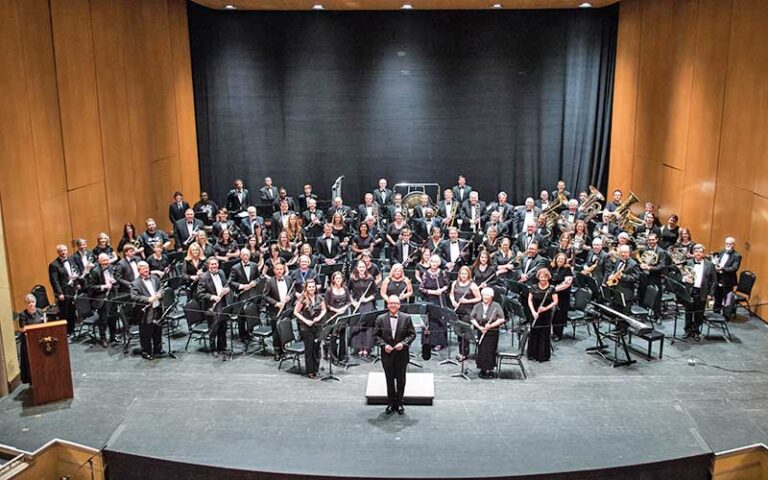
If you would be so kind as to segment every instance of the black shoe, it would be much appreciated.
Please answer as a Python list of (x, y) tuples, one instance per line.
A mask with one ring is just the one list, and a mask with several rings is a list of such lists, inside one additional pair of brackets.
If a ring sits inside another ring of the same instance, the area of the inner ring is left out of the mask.
[(701, 337), (699, 333), (693, 335), (694, 339), (696, 342), (700, 342), (701, 341)]
[(99, 345), (103, 347), (104, 348), (108, 348), (108, 344), (106, 340), (107, 339), (102, 338), (99, 342)]
[(689, 338), (693, 336), (693, 333), (689, 332), (685, 332), (685, 333), (682, 338), (685, 339)]
[(162, 350), (157, 350), (153, 352), (153, 355), (156, 356), (165, 355), (166, 352), (165, 351), (161, 349)]
[(391, 406), (393, 405), (388, 405), (386, 408), (384, 413), (388, 416), (393, 414), (395, 411), (395, 407)]
[(142, 354), (142, 358), (144, 358), (146, 360), (152, 360), (155, 358), (150, 354), (145, 352), (143, 353)]
[(109, 343), (112, 344), (117, 344), (118, 342), (114, 335), (109, 338)]
[(398, 406), (396, 410), (399, 415), (404, 415), (404, 408), (401, 404), (400, 406)]

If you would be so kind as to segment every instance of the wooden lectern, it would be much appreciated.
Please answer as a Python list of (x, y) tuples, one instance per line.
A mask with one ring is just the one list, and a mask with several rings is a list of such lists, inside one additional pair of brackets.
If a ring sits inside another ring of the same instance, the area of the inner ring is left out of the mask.
[(67, 327), (66, 321), (56, 321), (45, 323), (41, 323), (25, 326), (25, 339), (29, 360), (29, 368), (32, 381), (33, 401), (35, 405), (41, 405), (59, 400), (73, 398), (73, 386), (68, 346)]

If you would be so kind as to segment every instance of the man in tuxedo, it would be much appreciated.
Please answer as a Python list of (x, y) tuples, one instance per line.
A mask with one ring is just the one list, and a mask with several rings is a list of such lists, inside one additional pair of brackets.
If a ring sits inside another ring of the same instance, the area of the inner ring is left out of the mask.
[(316, 201), (318, 197), (312, 190), (312, 184), (305, 184), (303, 187), (303, 193), (299, 195), (298, 200), (298, 208), (297, 212), (303, 213), (305, 211), (309, 208), (309, 200), (312, 199)]
[(566, 231), (574, 231), (576, 221), (583, 219), (583, 213), (578, 210), (579, 203), (577, 199), (572, 199), (567, 202), (567, 209), (561, 212), (559, 221), (558, 222), (558, 233), (560, 234)]
[(325, 218), (322, 211), (317, 208), (317, 200), (311, 197), (307, 202), (307, 209), (303, 211), (302, 215), (305, 232), (308, 238), (317, 238), (322, 234), (325, 222)]
[(544, 214), (539, 214), (536, 225), (536, 233), (541, 239), (539, 243), (539, 249), (543, 251), (547, 251), (550, 243), (549, 239), (551, 238), (552, 234), (551, 228), (547, 226), (547, 216)]
[(738, 284), (737, 277), (737, 273), (740, 267), (742, 257), (735, 249), (735, 238), (729, 236), (725, 240), (725, 244), (723, 249), (717, 253), (713, 260), (717, 280), (714, 292), (714, 305), (713, 310), (718, 313), (722, 312), (723, 306), (727, 307), (730, 305), (725, 303), (728, 296)]
[(154, 245), (159, 243), (163, 248), (163, 250), (168, 250), (170, 246), (170, 236), (162, 230), (157, 228), (156, 221), (152, 218), (147, 218), (146, 222), (146, 229), (140, 236), (141, 243), (145, 246), (146, 255), (151, 254), (152, 248)]
[(635, 286), (639, 278), (640, 271), (638, 263), (634, 259), (630, 258), (631, 250), (630, 245), (622, 245), (618, 246), (619, 260), (611, 267), (610, 272), (605, 278), (606, 282), (611, 275), (616, 275), (619, 283), (612, 288), (621, 294), (622, 300), (612, 301), (612, 307), (617, 309), (626, 314), (630, 312), (631, 306), (634, 300)]
[(402, 194), (398, 192), (393, 194), (393, 199), (392, 204), (387, 206), (387, 213), (386, 218), (390, 221), (394, 220), (396, 213), (401, 213), (404, 219), (408, 217), (408, 211), (406, 206), (402, 202)]
[(507, 201), (508, 197), (506, 193), (502, 191), (497, 195), (497, 201), (493, 202), (488, 205), (486, 214), (489, 215), (494, 211), (498, 211), (500, 215), (500, 221), (506, 223), (512, 220), (513, 214), (513, 208)]
[(91, 251), (88, 250), (86, 239), (81, 238), (74, 240), (75, 251), (72, 258), (81, 274), (87, 274), (96, 264), (96, 260)]
[(469, 263), (470, 254), (467, 240), (459, 239), (459, 232), (457, 227), (451, 227), (448, 231), (449, 239), (441, 245), (439, 254), (446, 263), (446, 269), (451, 272), (457, 272), (461, 266)]
[(236, 293), (238, 302), (246, 302), (242, 308), (242, 314), (238, 316), (238, 330), (242, 341), (246, 343), (250, 341), (254, 324), (258, 323), (259, 310), (258, 305), (248, 301), (256, 297), (259, 293), (256, 288), (260, 277), (261, 276), (257, 264), (250, 261), (250, 251), (244, 247), (239, 254), (240, 262), (232, 266), (228, 282), (228, 287)]
[(264, 177), (264, 186), (260, 188), (259, 193), (261, 202), (264, 204), (272, 204), (278, 196), (278, 190), (273, 184), (271, 177)]
[(473, 192), (472, 187), (466, 184), (466, 178), (462, 175), (459, 174), (456, 187), (455, 185), (452, 190), (454, 199), (459, 202), (460, 205), (462, 205), (469, 200), (471, 192)]
[(195, 203), (193, 207), (194, 213), (203, 213), (207, 220), (203, 220), (203, 223), (208, 226), (209, 226), (214, 222), (216, 213), (218, 212), (219, 208), (217, 204), (214, 201), (210, 200), (207, 192), (201, 192), (199, 201)]
[[(357, 210), (358, 225), (363, 222), (369, 216), (375, 217), (374, 213), (380, 208), (374, 206), (374, 197), (372, 193), (366, 193), (364, 196), (364, 200), (362, 204), (358, 205)], [(375, 219), (378, 221), (378, 218)]]
[(116, 263), (114, 270), (114, 276), (117, 283), (117, 292), (118, 296), (115, 300), (121, 302), (125, 302), (122, 307), (124, 314), (124, 318), (128, 319), (133, 322), (133, 307), (132, 303), (128, 301), (130, 293), (130, 287), (134, 280), (139, 277), (139, 272), (137, 263), (139, 259), (136, 255), (136, 248), (131, 244), (126, 244), (123, 248), (123, 258)]
[(533, 197), (528, 197), (525, 201), (524, 207), (515, 212), (515, 227), (514, 234), (517, 235), (527, 231), (527, 226), (531, 224), (535, 225), (540, 212), (536, 207)]
[(61, 244), (57, 246), (57, 258), (50, 263), (48, 269), (49, 279), (56, 302), (60, 312), (60, 317), (67, 321), (67, 330), (68, 334), (74, 333), (76, 314), (74, 301), (74, 297), (79, 284), (79, 271), (76, 264), (72, 258), (68, 256), (68, 246)]
[(227, 195), (225, 205), (228, 211), (234, 216), (243, 211), (250, 205), (249, 190), (244, 187), (243, 179), (236, 179), (234, 182), (234, 188), (229, 191)]
[(621, 205), (622, 199), (623, 194), (621, 190), (618, 189), (613, 192), (613, 201), (605, 205), (605, 210), (609, 212), (615, 212), (617, 208)]
[(487, 223), (485, 224), (484, 229), (485, 234), (487, 235), (488, 230), (492, 227), (496, 228), (499, 238), (507, 236), (509, 232), (509, 228), (507, 222), (502, 221), (502, 213), (496, 209), (490, 211), (489, 219)]
[(653, 307), (653, 311), (656, 318), (660, 318), (661, 310), (662, 280), (662, 275), (667, 269), (670, 262), (666, 251), (658, 246), (658, 234), (653, 232), (647, 236), (647, 244), (643, 253), (648, 252), (653, 252), (657, 261), (649, 263), (639, 263), (640, 273), (638, 288), (638, 296), (643, 302), (648, 286), (652, 285), (657, 287), (657, 294), (654, 301)]
[(601, 222), (596, 223), (593, 232), (593, 237), (603, 236), (604, 235), (610, 238), (614, 238), (618, 235), (619, 231), (618, 226), (612, 222), (614, 214), (610, 211), (604, 210), (602, 213)]
[(229, 213), (226, 208), (221, 208), (218, 213), (217, 220), (213, 223), (212, 228), (212, 232), (215, 238), (219, 238), (224, 230), (227, 230), (235, 236), (238, 229), (233, 221), (229, 217)]
[(458, 221), (460, 209), (460, 205), (459, 202), (455, 201), (453, 197), (453, 191), (450, 189), (446, 189), (443, 194), (444, 195), (444, 199), (438, 203), (438, 215), (442, 220), (443, 228), (455, 227), (459, 226)]
[(344, 218), (345, 224), (350, 225), (354, 222), (353, 215), (353, 211), (351, 207), (344, 205), (342, 197), (336, 197), (333, 201), (333, 205), (328, 209), (327, 214), (328, 222), (332, 221), (334, 215), (338, 213)]
[(551, 204), (549, 193), (547, 190), (541, 190), (539, 198), (535, 202), (535, 207), (542, 211), (546, 210)]
[(289, 293), (292, 291), (293, 279), (289, 276), (285, 274), (286, 267), (283, 263), (279, 262), (273, 266), (274, 276), (268, 279), (265, 289), (264, 297), (267, 307), (267, 313), (269, 317), (272, 330), (274, 360), (279, 360), (283, 354), (282, 344), (280, 340), (277, 324), (278, 317), (285, 312), (290, 311), (288, 306), (292, 301), (292, 297)]
[[(593, 278), (598, 286), (602, 285), (604, 281), (606, 271), (610, 266), (609, 255), (603, 249), (603, 240), (599, 237), (592, 240), (592, 249), (587, 256), (587, 257), (581, 272), (582, 273)], [(592, 292), (596, 294), (598, 292)]]
[(279, 211), (274, 213), (271, 221), (272, 237), (273, 239), (277, 239), (281, 231), (286, 228), (288, 221), (290, 213), (289, 208), (289, 203), (284, 200), (279, 203)]
[(176, 251), (184, 251), (186, 246), (194, 240), (198, 231), (202, 231), (204, 228), (203, 222), (200, 220), (195, 218), (194, 211), (190, 208), (188, 208), (185, 213), (183, 218), (175, 222), (174, 227), (174, 235)]
[(422, 194), (420, 197), (420, 203), (414, 207), (413, 218), (418, 219), (424, 218), (427, 210), (432, 210), (432, 207), (430, 205), (430, 199), (428, 195)]
[(109, 328), (109, 343), (116, 343), (116, 313), (113, 307), (113, 302), (108, 301), (110, 293), (117, 283), (114, 273), (114, 269), (110, 264), (110, 256), (102, 252), (98, 258), (98, 265), (90, 271), (86, 278), (86, 290), (90, 299), (92, 309), (98, 312), (98, 326), (101, 346), (107, 348), (107, 340), (106, 335), (107, 325)]
[(149, 275), (149, 265), (142, 260), (138, 264), (139, 276), (131, 283), (130, 290), (131, 301), (137, 305), (136, 311), (138, 318), (140, 342), (142, 351), (142, 357), (147, 360), (152, 360), (154, 356), (163, 354), (161, 333), (163, 328), (158, 323), (162, 314), (162, 305), (161, 301), (162, 295), (159, 277)]
[(441, 228), (441, 223), (438, 218), (434, 218), (434, 213), (432, 207), (428, 207), (424, 210), (425, 216), (422, 218), (415, 219), (415, 231), (418, 242), (425, 242), (429, 237), (434, 227)]
[[(213, 357), (217, 357), (227, 349), (226, 334), (226, 319), (223, 310), (228, 304), (227, 296), (230, 291), (224, 274), (219, 268), (219, 260), (215, 257), (211, 257), (206, 260), (208, 271), (203, 274), (198, 281), (197, 292), (203, 310), (208, 318), (210, 347)], [(226, 356), (222, 355), (222, 360), (226, 360)]]
[(406, 373), (409, 360), (409, 348), (416, 336), (415, 330), (409, 316), (400, 312), (400, 299), (395, 295), (390, 295), (387, 300), (387, 306), (388, 312), (376, 318), (373, 334), (374, 342), (381, 348), (381, 359), (386, 378), (388, 403), (384, 414), (389, 415), (397, 411), (399, 415), (404, 415), (403, 399), (406, 382)]
[(387, 180), (383, 178), (378, 181), (378, 188), (373, 192), (373, 199), (378, 203), (380, 207), (384, 207), (392, 203), (393, 193), (391, 189), (387, 188)]
[(261, 229), (263, 225), (264, 221), (262, 217), (258, 216), (256, 207), (250, 205), (247, 210), (248, 216), (241, 221), (240, 228), (241, 233), (246, 237), (253, 235), (257, 235)]
[(401, 263), (406, 269), (417, 260), (418, 251), (418, 247), (415, 243), (411, 242), (412, 231), (407, 227), (401, 231), (400, 237), (393, 247), (390, 249), (391, 253), (391, 260), (392, 264)]
[(173, 196), (174, 200), (169, 206), (169, 218), (171, 226), (175, 225), (176, 222), (184, 218), (186, 210), (190, 208), (189, 204), (183, 199), (183, 195), (180, 191), (176, 191)]
[(477, 192), (471, 191), (468, 195), (467, 199), (462, 205), (460, 217), (462, 230), (475, 232), (475, 233), (483, 231), (483, 219), (486, 208), (485, 202), (480, 201)]
[(278, 196), (273, 202), (273, 206), (278, 207), (281, 202), (287, 202), (289, 207), (289, 211), (299, 213), (297, 204), (293, 197), (288, 196), (287, 191), (285, 187), (280, 187), (278, 190)]
[(525, 230), (525, 232), (519, 235), (516, 240), (513, 247), (515, 253), (522, 252), (528, 252), (530, 245), (533, 244), (540, 245), (542, 240), (541, 236), (536, 233), (536, 224), (528, 224)]
[(685, 334), (683, 338), (693, 337), (696, 341), (700, 341), (700, 330), (703, 322), (705, 309), (707, 300), (713, 296), (717, 280), (717, 276), (714, 265), (709, 261), (704, 259), (704, 245), (698, 244), (693, 247), (693, 258), (688, 260), (686, 264), (692, 271), (692, 275), (686, 276), (681, 280), (690, 287), (691, 302), (685, 305)]
[(529, 245), (525, 255), (520, 262), (520, 267), (518, 271), (517, 280), (520, 283), (534, 284), (537, 280), (537, 274), (540, 269), (546, 267), (548, 263), (546, 258), (540, 255), (539, 254), (539, 246), (534, 242)]
[(333, 235), (333, 229), (332, 224), (326, 223), (323, 227), (322, 236), (318, 237), (315, 244), (315, 250), (324, 264), (329, 265), (335, 265), (342, 255), (342, 251), (339, 239)]

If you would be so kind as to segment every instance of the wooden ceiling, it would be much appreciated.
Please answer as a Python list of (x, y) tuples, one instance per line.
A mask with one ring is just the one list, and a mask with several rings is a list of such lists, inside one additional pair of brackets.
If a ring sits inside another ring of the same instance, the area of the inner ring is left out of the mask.
[[(234, 5), (239, 10), (310, 10), (314, 4), (322, 4), (326, 10), (399, 10), (405, 2), (411, 4), (414, 10), (442, 10), (446, 9), (485, 10), (498, 3), (505, 9), (540, 9), (577, 8), (586, 0), (192, 0), (196, 3), (214, 9), (223, 9), (227, 5)], [(618, 2), (618, 0), (587, 0), (595, 8), (607, 6)]]

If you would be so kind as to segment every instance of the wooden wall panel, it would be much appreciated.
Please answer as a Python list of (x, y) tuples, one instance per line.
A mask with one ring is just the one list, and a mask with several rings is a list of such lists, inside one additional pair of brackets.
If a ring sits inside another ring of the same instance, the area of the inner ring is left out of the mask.
[(176, 116), (178, 124), (179, 156), (179, 162), (181, 177), (181, 190), (189, 200), (199, 198), (200, 186), (194, 105), (193, 89), (191, 71), (191, 62), (186, 4), (186, 0), (168, 0), (168, 11), (174, 79), (176, 107)]
[(95, 65), (100, 113), (101, 136), (105, 174), (105, 182), (108, 200), (109, 231), (112, 238), (119, 238), (124, 224), (129, 221), (135, 224), (138, 218), (137, 214), (134, 187), (136, 169), (133, 162), (131, 132), (125, 115), (129, 108), (125, 75), (125, 39), (127, 26), (125, 20), (125, 13), (132, 7), (129, 0), (106, 2), (95, 2), (92, 6), (92, 22), (94, 43)]
[[(77, 236), (82, 236), (77, 232), (73, 233), (70, 222), (70, 218), (69, 197), (67, 191), (59, 195), (40, 201), (40, 211), (42, 224), (43, 242), (46, 260), (50, 257), (51, 261), (56, 255), (56, 245), (64, 243), (71, 247), (70, 239), (74, 239)], [(90, 208), (84, 211), (74, 212), (77, 215), (90, 216)], [(89, 238), (90, 242), (94, 242), (95, 238)]]
[(69, 198), (70, 208), (72, 213), (71, 217), (72, 231), (75, 235), (83, 237), (94, 242), (100, 232), (104, 232), (108, 224), (108, 220), (107, 207), (106, 203), (107, 199), (104, 182), (98, 182), (80, 188), (69, 191)]
[(79, 188), (103, 180), (104, 176), (99, 118), (98, 102), (94, 69), (94, 57), (91, 33), (90, 6), (88, 0), (50, 0), (59, 94), (59, 101), (67, 179), (69, 189)]
[(697, 238), (697, 241), (701, 241), (709, 248), (721, 248), (726, 236), (734, 236), (738, 247), (746, 259), (748, 253), (744, 249), (745, 242), (749, 241), (749, 237), (752, 219), (753, 196), (751, 192), (719, 182), (717, 186), (713, 215), (712, 232), (709, 243)]
[[(753, 291), (753, 295), (755, 299), (755, 303), (764, 303), (768, 304), (768, 260), (768, 221), (768, 198), (757, 195), (753, 195), (752, 213), (750, 237), (749, 241), (750, 255), (749, 260), (746, 267), (753, 271), (757, 276), (758, 280)], [(761, 307), (758, 313), (763, 318), (768, 317), (768, 305)]]
[(614, 99), (612, 111), (611, 143), (609, 181), (612, 190), (621, 189), (626, 192), (632, 187), (632, 177), (634, 157), (634, 143), (637, 106), (637, 86), (639, 70), (642, 8), (642, 0), (625, 0), (620, 3), (614, 87)]
[(663, 224), (671, 214), (676, 214), (679, 216), (682, 207), (684, 176), (684, 171), (664, 165), (662, 169), (661, 184), (661, 189), (660, 194), (655, 202)]

